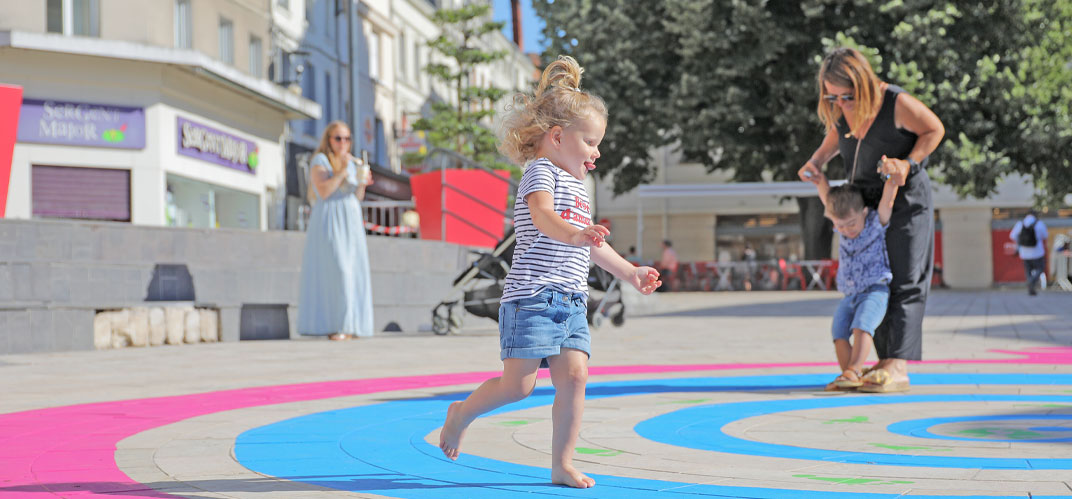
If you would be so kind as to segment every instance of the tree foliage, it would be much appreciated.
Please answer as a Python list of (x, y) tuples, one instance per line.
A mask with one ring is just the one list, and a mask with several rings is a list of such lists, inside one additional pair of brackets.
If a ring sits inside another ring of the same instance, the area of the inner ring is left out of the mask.
[[(963, 195), (987, 196), (1005, 174), (1021, 173), (1033, 176), (1042, 197), (1052, 200), (1072, 191), (1072, 118), (1072, 0), (803, 0), (796, 2), (753, 0), (534, 0), (535, 10), (546, 20), (547, 55), (572, 54), (587, 69), (583, 86), (605, 98), (611, 115), (598, 174), (615, 173), (615, 192), (624, 192), (653, 178), (652, 148), (676, 143), (686, 160), (704, 164), (709, 170), (726, 169), (738, 180), (791, 179), (820, 141), (823, 132), (815, 113), (818, 90), (815, 76), (823, 53), (836, 46), (850, 45), (868, 54), (880, 78), (903, 87), (934, 110), (946, 126), (946, 138), (932, 159), (931, 173)], [(840, 159), (830, 166), (833, 178), (843, 176)]]
[(483, 124), (495, 113), (494, 105), (506, 94), (505, 90), (489, 85), (478, 86), (470, 80), (475, 68), (503, 59), (507, 55), (507, 51), (488, 51), (480, 48), (480, 39), (486, 35), (501, 30), (505, 23), (490, 21), (490, 6), (485, 4), (473, 4), (454, 9), (440, 9), (435, 12), (433, 20), (440, 27), (441, 35), (427, 43), (434, 51), (442, 55), (446, 62), (430, 62), (422, 70), (444, 83), (454, 91), (454, 105), (441, 100), (431, 103), (431, 116), (419, 119), (413, 124), (413, 129), (426, 131), (430, 146), (451, 150), (482, 165), (492, 168), (508, 168), (497, 151), (497, 139), (493, 131)]

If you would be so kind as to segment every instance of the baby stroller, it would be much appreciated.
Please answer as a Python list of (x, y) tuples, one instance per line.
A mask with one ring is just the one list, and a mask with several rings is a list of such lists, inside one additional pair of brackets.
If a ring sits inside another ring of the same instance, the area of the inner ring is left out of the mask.
[[(437, 335), (456, 334), (463, 324), (461, 311), (456, 308), (460, 305), (471, 314), (497, 321), (499, 306), (505, 279), (512, 263), (515, 236), (512, 227), (504, 238), (489, 252), (473, 250), (477, 257), (473, 263), (453, 281), (453, 286), (447, 299), (439, 303), (432, 311), (432, 330)], [(587, 319), (592, 329), (598, 329), (608, 317), (613, 325), (620, 326), (624, 323), (625, 307), (622, 301), (619, 280), (601, 268), (592, 265), (588, 278), (589, 292)]]

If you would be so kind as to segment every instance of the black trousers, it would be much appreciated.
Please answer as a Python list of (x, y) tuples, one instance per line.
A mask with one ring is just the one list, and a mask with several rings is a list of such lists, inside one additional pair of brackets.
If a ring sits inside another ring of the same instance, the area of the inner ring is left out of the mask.
[(1037, 293), (1038, 286), (1041, 284), (1040, 279), (1045, 270), (1045, 257), (1038, 257), (1040, 258), (1022, 260), (1025, 270), (1025, 275), (1027, 283), (1028, 292), (1033, 295)]
[(910, 177), (899, 190), (895, 201), (886, 238), (887, 248), (892, 276), (889, 302), (886, 316), (873, 337), (879, 359), (922, 360), (922, 325), (933, 272), (934, 236), (934, 214), (931, 196), (931, 185), (925, 169)]

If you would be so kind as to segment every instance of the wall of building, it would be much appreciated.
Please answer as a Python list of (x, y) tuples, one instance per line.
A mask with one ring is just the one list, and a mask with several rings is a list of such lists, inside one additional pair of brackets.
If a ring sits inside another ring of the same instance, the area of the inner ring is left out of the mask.
[[(219, 309), (223, 341), (238, 341), (242, 305), (283, 305), (287, 308), (291, 336), (295, 335), (300, 270), (305, 233), (286, 231), (209, 230), (144, 227), (107, 223), (2, 219), (0, 223), (0, 354), (93, 349), (93, 316), (97, 310), (151, 305), (145, 301), (156, 264), (185, 264), (189, 270), (195, 289), (195, 304)], [(376, 332), (393, 322), (406, 332), (429, 327), (432, 308), (448, 296), (453, 278), (466, 266), (467, 248), (440, 242), (370, 236), (369, 247)]]
[[(24, 87), (24, 98), (85, 102), (145, 108), (146, 146), (138, 150), (67, 146), (52, 144), (17, 143), (14, 150), (7, 214), (11, 218), (30, 218), (32, 214), (30, 173), (33, 165), (69, 166), (125, 169), (131, 172), (131, 223), (163, 226), (166, 220), (164, 203), (165, 177), (170, 173), (263, 197), (257, 215), (259, 228), (269, 228), (269, 213), (276, 192), (280, 192), (284, 183), (282, 136), (286, 119), (279, 110), (248, 97), (238, 97), (232, 89), (199, 76), (185, 68), (120, 59), (98, 58), (50, 52), (3, 49), (0, 54), (13, 75), (4, 82)], [(177, 119), (181, 117), (257, 143), (260, 163), (254, 175), (177, 154)]]
[(953, 288), (977, 288), (990, 286), (993, 282), (991, 231), (991, 210), (986, 207), (946, 207), (941, 210), (942, 225), (943, 265), (943, 276), (946, 283)]
[[(174, 46), (174, 1), (166, 2), (146, 2), (142, 0), (105, 0), (100, 2), (100, 38), (129, 41), (149, 45), (168, 47)], [(199, 27), (194, 26), (195, 33)], [(137, 22), (130, 22), (136, 18)]]

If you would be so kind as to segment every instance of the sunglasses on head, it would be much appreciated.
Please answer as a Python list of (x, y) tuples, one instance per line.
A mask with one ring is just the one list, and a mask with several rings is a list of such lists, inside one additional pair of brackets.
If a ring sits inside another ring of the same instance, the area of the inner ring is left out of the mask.
[(349, 142), (352, 140), (351, 136), (333, 136), (332, 139), (333, 140), (337, 142)]
[(823, 99), (832, 104), (837, 102), (840, 98), (841, 101), (854, 101), (854, 94), (842, 94), (840, 95), (824, 95)]

